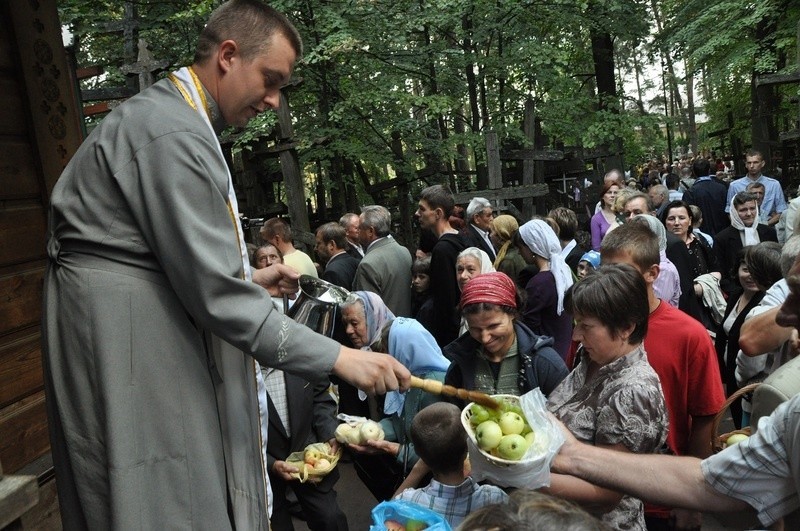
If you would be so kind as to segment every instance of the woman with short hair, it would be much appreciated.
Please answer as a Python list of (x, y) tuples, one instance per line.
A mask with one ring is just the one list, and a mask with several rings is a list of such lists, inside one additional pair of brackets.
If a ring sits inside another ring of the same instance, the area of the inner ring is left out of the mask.
[[(574, 315), (576, 323), (573, 338), (582, 344), (579, 351), (580, 363), (550, 395), (546, 407), (582, 442), (626, 452), (639, 453), (654, 453), (665, 443), (667, 433), (668, 417), (663, 394), (658, 377), (648, 361), (642, 342), (648, 326), (649, 308), (646, 284), (641, 274), (630, 265), (607, 265), (575, 284), (569, 292), (565, 304)], [(640, 500), (601, 488), (571, 476), (552, 474), (550, 487), (543, 489), (548, 493), (574, 501), (599, 517), (613, 529), (645, 529), (643, 504)]]

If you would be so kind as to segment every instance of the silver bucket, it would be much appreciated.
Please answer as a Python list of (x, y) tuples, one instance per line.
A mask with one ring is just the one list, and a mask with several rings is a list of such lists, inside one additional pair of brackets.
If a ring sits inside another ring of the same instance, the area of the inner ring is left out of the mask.
[(347, 290), (323, 280), (307, 275), (302, 275), (299, 280), (300, 294), (286, 314), (297, 322), (305, 325), (318, 333), (331, 337), (337, 320), (339, 316), (339, 304), (345, 301), (349, 294)]

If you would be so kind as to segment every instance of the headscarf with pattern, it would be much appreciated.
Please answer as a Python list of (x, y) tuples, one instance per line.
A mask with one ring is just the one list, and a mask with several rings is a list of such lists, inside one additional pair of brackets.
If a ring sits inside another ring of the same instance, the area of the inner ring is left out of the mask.
[(486, 303), (517, 308), (516, 297), (516, 287), (514, 282), (507, 274), (500, 272), (489, 272), (491, 273), (481, 274), (471, 279), (465, 286), (461, 296), (460, 305), (462, 309), (467, 305), (479, 303)]
[(381, 333), (384, 325), (388, 321), (395, 318), (394, 314), (389, 309), (379, 295), (373, 292), (367, 291), (352, 291), (343, 305), (348, 306), (355, 302), (353, 299), (356, 298), (363, 303), (368, 341), (360, 350), (370, 350), (370, 346), (381, 337)]

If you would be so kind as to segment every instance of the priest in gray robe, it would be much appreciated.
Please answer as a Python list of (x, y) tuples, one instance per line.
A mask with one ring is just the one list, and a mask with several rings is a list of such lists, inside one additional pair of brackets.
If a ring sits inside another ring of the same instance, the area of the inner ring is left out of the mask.
[(266, 429), (262, 422), (263, 390), (255, 361), (313, 380), (332, 373), (371, 393), (409, 386), (409, 372), (388, 356), (348, 349), (273, 311), (267, 287), (276, 295), (297, 288), (297, 275), (280, 265), (250, 273), (237, 213), (236, 196), (216, 135), (227, 124), (242, 126), (259, 112), (279, 106), (279, 89), (289, 78), (302, 46), (297, 32), (286, 18), (256, 0), (233, 0), (216, 9), (200, 37), (193, 66), (181, 69), (119, 106), (86, 139), (56, 184), (51, 199), (44, 297), (44, 369), (49, 425), (64, 529), (268, 529), (269, 492), (263, 446)]

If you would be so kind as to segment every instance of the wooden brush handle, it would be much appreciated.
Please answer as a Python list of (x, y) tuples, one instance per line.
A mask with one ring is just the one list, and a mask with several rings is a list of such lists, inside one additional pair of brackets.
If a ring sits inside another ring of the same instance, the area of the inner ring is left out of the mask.
[(484, 393), (454, 387), (435, 380), (423, 379), (412, 375), (411, 382), (412, 387), (421, 389), (429, 393), (456, 397), (466, 401), (471, 401), (492, 409), (498, 409), (499, 405), (497, 401)]

